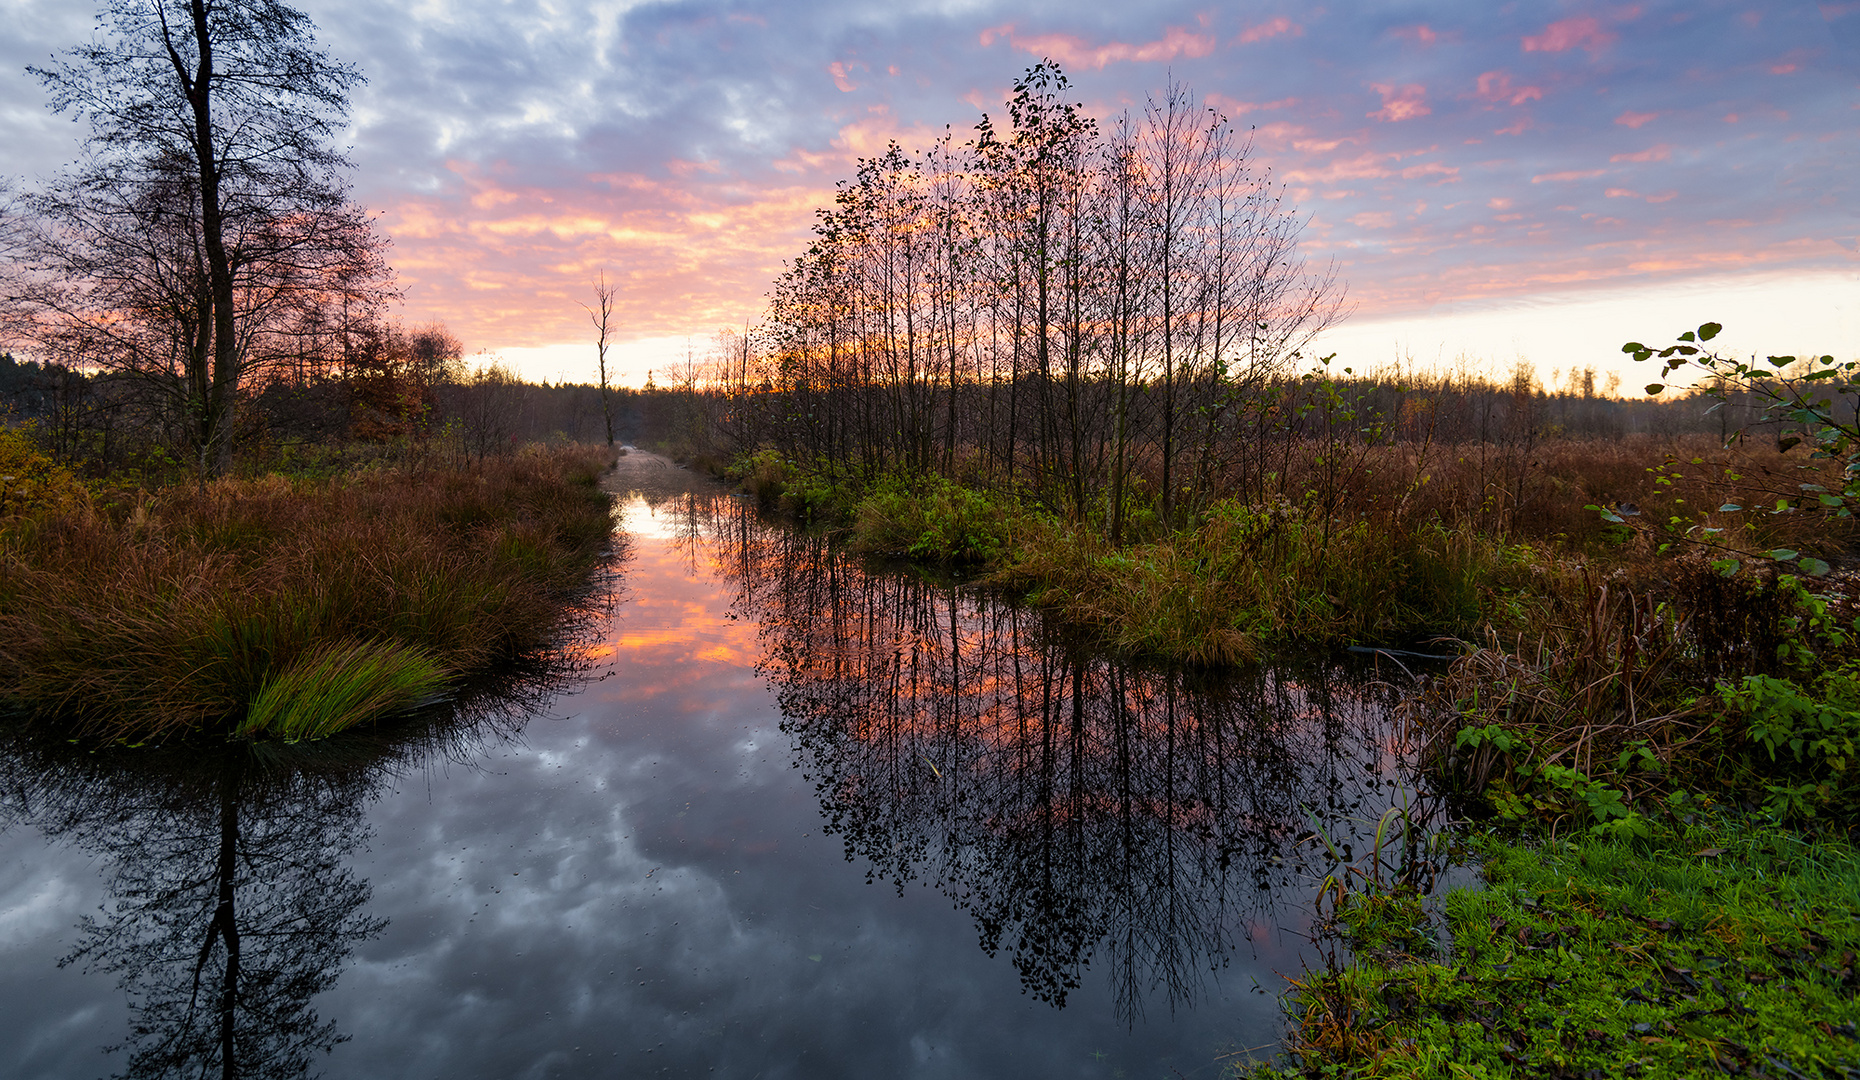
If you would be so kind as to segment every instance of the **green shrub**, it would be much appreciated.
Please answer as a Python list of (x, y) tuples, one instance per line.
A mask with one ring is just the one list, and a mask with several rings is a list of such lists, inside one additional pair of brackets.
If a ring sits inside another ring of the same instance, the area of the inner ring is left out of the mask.
[(1806, 688), (1794, 679), (1757, 674), (1718, 687), (1719, 700), (1741, 724), (1743, 738), (1748, 749), (1747, 763), (1765, 797), (1765, 808), (1780, 817), (1811, 817), (1824, 812), (1850, 818), (1860, 810), (1860, 786), (1855, 757), (1860, 748), (1860, 663), (1851, 662), (1821, 675)]
[(859, 549), (903, 554), (915, 559), (946, 564), (993, 564), (1011, 552), (1016, 528), (1024, 514), (1012, 499), (968, 488), (936, 476), (911, 482), (893, 477), (882, 482), (858, 504), (853, 527), (853, 544)]

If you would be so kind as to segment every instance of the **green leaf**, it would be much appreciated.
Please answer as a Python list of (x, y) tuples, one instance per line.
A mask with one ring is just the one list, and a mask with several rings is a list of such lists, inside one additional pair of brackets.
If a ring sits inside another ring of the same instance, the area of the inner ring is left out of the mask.
[(1716, 337), (1722, 330), (1722, 325), (1715, 322), (1708, 322), (1698, 327), (1698, 341), (1709, 341)]
[(1795, 550), (1784, 548), (1771, 549), (1768, 553), (1768, 557), (1777, 561), (1789, 561), (1798, 558), (1799, 553)]
[(1739, 512), (1743, 510), (1743, 506), (1728, 502), (1718, 507), (1718, 512), (1724, 513)]
[(1662, 383), (1651, 383), (1646, 385), (1645, 392), (1649, 395), (1656, 395), (1661, 393), (1665, 389)]
[(1825, 561), (1811, 557), (1802, 557), (1798, 563), (1799, 570), (1812, 577), (1820, 577), (1825, 576), (1831, 571), (1831, 566)]

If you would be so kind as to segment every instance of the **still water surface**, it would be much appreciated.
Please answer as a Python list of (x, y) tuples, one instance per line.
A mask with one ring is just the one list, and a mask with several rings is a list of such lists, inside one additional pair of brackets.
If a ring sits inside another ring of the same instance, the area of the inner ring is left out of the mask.
[(531, 681), (522, 704), (412, 732), (277, 756), (84, 755), (13, 741), (0, 758), (0, 1076), (221, 1075), (230, 1053), (236, 1075), (364, 1077), (1213, 1077), (1227, 1055), (1280, 1039), (1282, 974), (1298, 973), (1314, 889), (1304, 807), (1357, 850), (1400, 779), (1381, 686), (1370, 669), (1312, 662), (1221, 678), (1119, 665), (1049, 632), (1037, 614), (982, 594), (841, 558), (822, 541), (764, 525), (738, 500), (704, 493), (623, 502), (627, 548), (612, 609), (592, 623), (571, 677)]

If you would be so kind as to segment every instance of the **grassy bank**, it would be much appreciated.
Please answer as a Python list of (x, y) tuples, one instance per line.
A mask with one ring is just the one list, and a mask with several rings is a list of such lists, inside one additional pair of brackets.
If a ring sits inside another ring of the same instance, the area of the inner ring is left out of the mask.
[(1694, 812), (1683, 804), (1638, 838), (1604, 837), (1585, 831), (1533, 844), (1488, 837), (1474, 842), (1488, 883), (1484, 889), (1454, 891), (1440, 905), (1444, 934), (1434, 931), (1415, 902), (1369, 893), (1351, 893), (1336, 913), (1353, 962), (1305, 974), (1292, 998), (1296, 1028), (1290, 1053), (1276, 1066), (1253, 1071), (1255, 1077), (1463, 1078), (1472, 1077), (1693, 1077), (1722, 1074), (1785, 1078), (1853, 1076), (1860, 1067), (1860, 967), (1860, 853), (1842, 841), (1811, 841), (1761, 821)]
[[(1294, 981), (1293, 1034), (1285, 1060), (1260, 1075), (1334, 1077), (1860, 1076), (1860, 856), (1853, 843), (1860, 816), (1860, 683), (1851, 585), (1765, 569), (1728, 572), (1716, 559), (1679, 559), (1659, 595), (1595, 574), (1547, 600), (1545, 624), (1508, 640), (1494, 632), (1407, 703), (1407, 729), (1431, 787), (1484, 827), (1474, 846), (1487, 884), (1433, 901), (1344, 872), (1325, 890), (1345, 952)], [(1431, 907), (1444, 934), (1429, 933)]]
[[(1559, 440), (1535, 449), (1528, 474), (1492, 464), (1504, 448), (1362, 447), (1344, 477), (1304, 476), (1267, 500), (1211, 499), (1172, 526), (1162, 520), (1160, 499), (1141, 483), (1131, 487), (1114, 528), (1109, 507), (1071, 516), (1026, 490), (893, 472), (870, 477), (765, 451), (739, 459), (727, 472), (762, 503), (807, 523), (838, 530), (852, 548), (966, 568), (985, 580), (1018, 591), (1067, 620), (1096, 628), (1113, 650), (1168, 660), (1215, 664), (1242, 662), (1273, 646), (1395, 645), (1437, 635), (1475, 637), (1489, 627), (1511, 635), (1557, 621), (1598, 575), (1620, 577), (1636, 588), (1670, 594), (1683, 570), (1672, 555), (1686, 536), (1734, 524), (1744, 545), (1787, 546), (1834, 557), (1847, 541), (1851, 524), (1808, 514), (1735, 515), (1710, 508), (1759, 501), (1781, 471), (1793, 481), (1829, 470), (1823, 462), (1786, 460), (1769, 449), (1729, 451), (1702, 437), (1624, 446), (1620, 440)], [(1635, 506), (1638, 529), (1607, 522), (1596, 506)]]
[(1479, 862), (1487, 884), (1437, 897), (1343, 868), (1317, 893), (1342, 950), (1292, 984), (1288, 1052), (1260, 1075), (1326, 1077), (1842, 1076), (1859, 1067), (1860, 861), (1847, 830), (1860, 818), (1860, 602), (1844, 574), (1810, 575), (1808, 559), (1729, 557), (1700, 540), (1731, 536), (1742, 551), (1788, 548), (1839, 562), (1851, 539), (1851, 519), (1777, 503), (1773, 488), (1814, 482), (1828, 466), (1819, 459), (1788, 460), (1764, 447), (1735, 460), (1719, 447), (1566, 443), (1543, 447), (1527, 513), (1484, 514), (1475, 467), (1455, 459), (1416, 473), (1395, 447), (1374, 464), (1378, 480), (1335, 500), (1215, 501), (1176, 528), (1164, 528), (1149, 502), (1133, 507), (1121, 542), (1111, 542), (1103, 517), (1066, 518), (1027, 493), (896, 474), (863, 483), (765, 455), (739, 462), (736, 476), (766, 505), (839, 532), (852, 548), (967, 567), (981, 579), (1017, 589), (1063, 618), (1095, 627), (1116, 650), (1196, 663), (1232, 663), (1284, 644), (1386, 643), (1450, 633), (1458, 659), (1409, 700), (1402, 725), (1428, 788), (1448, 798)]
[(380, 470), (316, 481), (269, 477), (173, 488), (108, 505), (90, 499), (23, 510), (0, 520), (0, 699), (37, 722), (67, 725), (76, 735), (128, 742), (203, 734), (310, 739), (422, 703), (518, 654), (547, 645), (610, 542), (609, 500), (597, 483), (609, 463), (606, 449), (570, 448), (492, 459), (470, 469), (427, 471)]

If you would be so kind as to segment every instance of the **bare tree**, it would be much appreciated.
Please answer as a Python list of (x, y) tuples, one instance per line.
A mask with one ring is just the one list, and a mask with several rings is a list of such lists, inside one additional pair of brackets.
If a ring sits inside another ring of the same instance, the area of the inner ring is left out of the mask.
[(1338, 315), (1340, 297), (1334, 271), (1311, 274), (1296, 249), (1303, 222), (1232, 124), (1175, 82), (1143, 109), (1100, 125), (1071, 98), (1065, 76), (1049, 61), (1033, 66), (1015, 85), (1003, 122), (983, 115), (972, 140), (958, 145), (950, 133), (916, 156), (892, 144), (839, 185), (833, 207), (820, 210), (815, 239), (775, 283), (765, 330), (767, 388), (754, 403), (754, 424), (736, 427), (743, 450), (766, 444), (830, 470), (936, 472), (1015, 487), (1078, 522), (1098, 519), (1120, 540), (1136, 510), (1149, 527), (1186, 521), (1251, 476), (1284, 475), (1261, 467), (1266, 435), (1290, 433), (1294, 412), (1271, 404), (1298, 384), (1287, 376), (1311, 338)]
[(239, 394), (254, 372), (293, 353), (308, 313), (332, 298), (378, 303), (389, 291), (381, 241), (367, 216), (347, 200), (345, 156), (330, 145), (346, 120), (348, 90), (362, 79), (353, 67), (335, 62), (316, 44), (308, 16), (275, 0), (106, 0), (95, 38), (47, 67), (30, 69), (49, 88), (53, 110), (74, 113), (91, 126), (86, 155), (53, 190), (32, 200), (41, 220), (34, 247), (35, 301), (45, 347), (81, 362), (129, 371), (163, 382), (178, 405), (203, 478), (224, 466)]
[(615, 442), (613, 419), (609, 388), (607, 357), (611, 331), (611, 322), (615, 298), (615, 289), (606, 282), (604, 270), (596, 283), (597, 305), (592, 308), (582, 305), (589, 314), (597, 335), (597, 350), (600, 397), (608, 446), (612, 447)]
[(481, 465), (487, 457), (505, 455), (515, 450), (519, 437), (519, 421), (530, 389), (498, 358), (494, 356), (473, 372), (468, 381), (456, 388), (459, 429), (467, 461), (475, 457)]

